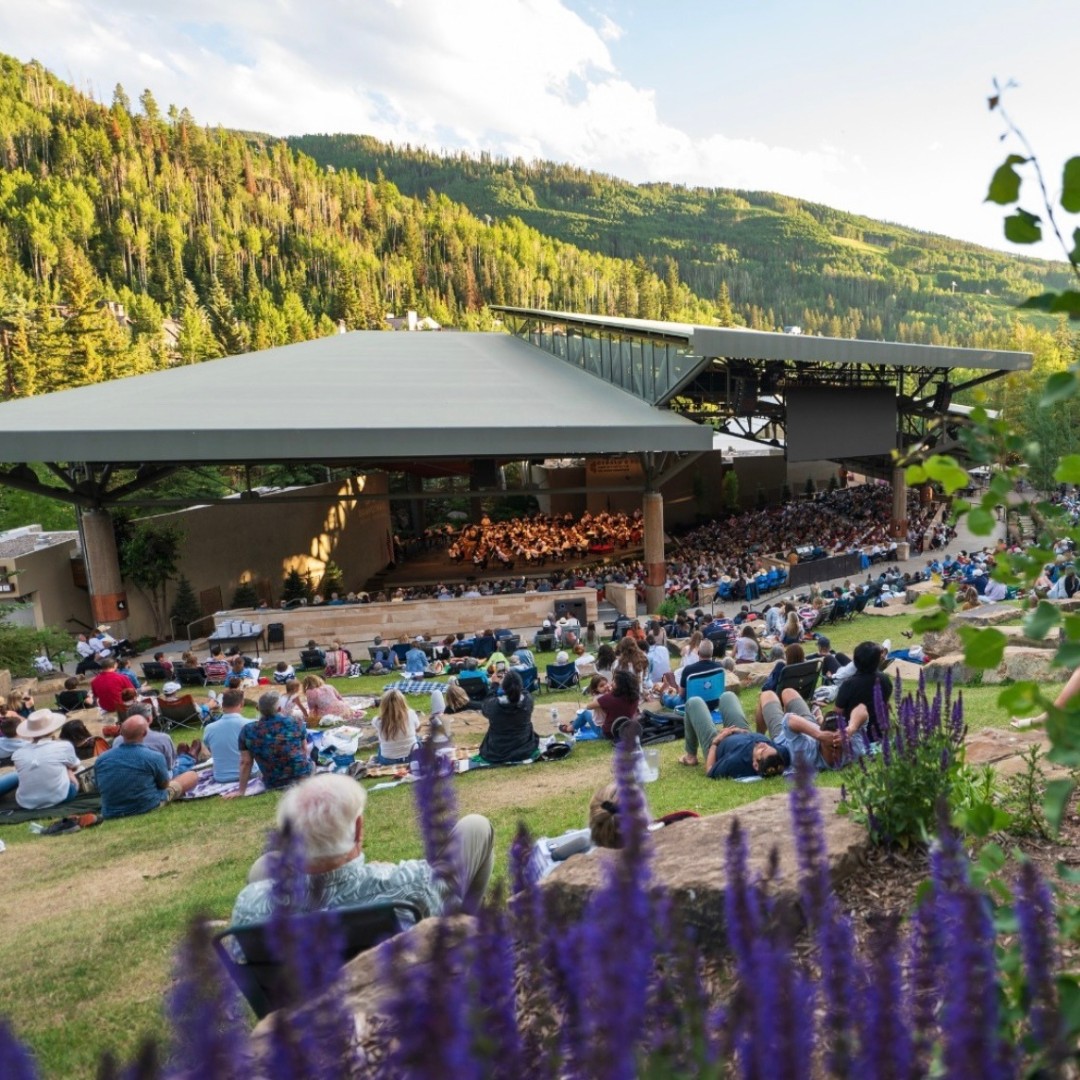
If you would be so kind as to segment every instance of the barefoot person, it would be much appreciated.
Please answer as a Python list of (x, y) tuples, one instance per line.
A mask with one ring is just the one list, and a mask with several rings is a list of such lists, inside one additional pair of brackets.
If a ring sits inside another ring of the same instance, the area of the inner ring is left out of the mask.
[[(1080, 668), (1076, 668), (1054, 701), (1053, 707), (1059, 710), (1064, 708), (1080, 691)], [(1011, 720), (1011, 726), (1016, 729), (1024, 730), (1033, 727), (1041, 726), (1047, 720), (1047, 712), (1030, 717)]]

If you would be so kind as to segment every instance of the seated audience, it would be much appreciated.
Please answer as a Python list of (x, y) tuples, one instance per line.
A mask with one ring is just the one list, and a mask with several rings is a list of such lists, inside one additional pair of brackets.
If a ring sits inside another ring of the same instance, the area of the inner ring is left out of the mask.
[(306, 697), (299, 681), (294, 678), (288, 681), (284, 686), (285, 696), (282, 700), (280, 708), (281, 713), (286, 716), (297, 716), (304, 722), (305, 727), (309, 726), (310, 718), (306, 703)]
[(92, 735), (82, 720), (73, 719), (66, 721), (60, 730), (59, 738), (72, 744), (80, 761), (89, 760), (103, 753), (110, 748), (104, 737)]
[(735, 640), (734, 646), (735, 658), (736, 663), (749, 663), (758, 662), (760, 655), (760, 645), (754, 627), (752, 623), (745, 623)]
[(145, 813), (182, 797), (197, 785), (197, 773), (187, 770), (172, 777), (162, 754), (145, 746), (144, 741), (150, 730), (145, 716), (131, 716), (122, 722), (118, 740), (111, 749), (96, 760), (95, 776), (102, 803), (102, 817), (107, 819)]
[[(241, 713), (245, 702), (243, 690), (224, 690), (221, 699), (221, 715), (204, 727), (203, 740), (213, 759), (213, 779), (219, 783), (232, 783), (238, 781), (240, 774), (241, 753), (240, 748), (240, 734), (250, 721)], [(253, 765), (252, 771), (256, 771), (258, 767)]]
[(480, 746), (479, 756), (492, 765), (527, 760), (534, 757), (538, 752), (539, 738), (532, 724), (533, 699), (524, 689), (520, 675), (509, 670), (504, 677), (498, 694), (485, 700), (481, 709), (490, 726)]
[[(694, 675), (705, 674), (713, 674), (724, 670), (723, 664), (713, 659), (713, 643), (707, 639), (702, 639), (697, 648), (698, 659), (692, 663), (682, 665), (675, 674), (676, 689), (664, 692), (660, 698), (665, 708), (674, 708), (686, 702), (686, 680)], [(705, 701), (709, 709), (717, 709), (718, 699)]]
[(603, 732), (595, 720), (600, 714), (598, 699), (610, 691), (612, 682), (601, 675), (597, 674), (591, 677), (586, 693), (593, 699), (590, 705), (578, 711), (572, 724), (563, 723), (559, 724), (559, 729), (562, 733), (586, 739), (597, 739), (603, 737)]
[(412, 646), (406, 654), (404, 664), (406, 675), (413, 677), (422, 677), (427, 669), (428, 660), (425, 651), (421, 648), (422, 638), (414, 638)]
[(309, 722), (318, 723), (325, 717), (339, 717), (344, 720), (361, 720), (365, 714), (363, 709), (355, 709), (346, 702), (337, 689), (318, 675), (306, 675), (301, 685), (305, 693)]
[(259, 719), (245, 725), (239, 736), (240, 770), (238, 790), (222, 795), (222, 798), (244, 797), (254, 765), (258, 765), (267, 789), (283, 788), (311, 774), (313, 768), (305, 724), (295, 718), (282, 715), (279, 710), (280, 696), (277, 692), (263, 693), (258, 702)]
[(374, 727), (379, 740), (379, 747), (374, 760), (381, 765), (401, 764), (408, 761), (411, 753), (416, 748), (419, 723), (416, 712), (408, 706), (405, 697), (400, 691), (391, 689), (385, 693), (380, 701), (379, 714), (373, 719)]
[(230, 663), (224, 656), (220, 645), (216, 644), (211, 647), (210, 657), (201, 665), (208, 683), (219, 684), (224, 683), (232, 671)]
[(124, 708), (123, 694), (124, 690), (133, 689), (129, 679), (117, 672), (117, 661), (110, 656), (100, 660), (101, 670), (91, 681), (91, 690), (102, 711), (106, 713), (115, 713), (121, 722), (124, 718), (123, 712)]
[[(486, 890), (494, 862), (494, 831), (488, 819), (472, 814), (461, 819), (452, 830), (448, 847), (433, 864), (418, 859), (394, 863), (367, 862), (363, 853), (364, 822), (367, 794), (363, 787), (342, 774), (322, 774), (302, 781), (285, 794), (279, 803), (276, 816), (279, 829), (290, 828), (303, 846), (312, 904), (322, 908), (348, 907), (397, 900), (413, 903), (424, 918), (477, 907)], [(247, 886), (239, 893), (231, 918), (232, 925), (248, 925), (266, 921), (272, 913), (273, 883), (266, 879), (269, 860), (263, 856), (252, 869)]]
[(5, 715), (0, 720), (0, 765), (10, 764), (12, 755), (27, 745), (26, 740), (18, 736), (17, 732), (22, 719), (15, 715)]
[(27, 810), (46, 809), (60, 805), (74, 798), (78, 792), (75, 775), (79, 760), (71, 743), (53, 737), (66, 721), (64, 715), (48, 710), (36, 710), (18, 724), (16, 732), (24, 744), (11, 755), (16, 772), (0, 779), (0, 795), (15, 789), (16, 804)]
[(639, 683), (632, 673), (623, 669), (617, 669), (614, 674), (609, 689), (598, 695), (591, 705), (594, 723), (598, 722), (605, 738), (614, 739), (614, 726), (616, 721), (624, 717), (630, 719), (637, 717), (640, 709), (641, 693)]
[(56, 698), (58, 710), (65, 713), (92, 707), (95, 703), (91, 690), (79, 689), (78, 678), (70, 677), (65, 680), (64, 690), (59, 693)]
[(272, 675), (272, 681), (278, 685), (284, 685), (295, 678), (295, 671), (292, 665), (283, 660), (278, 662)]
[(719, 726), (714, 722), (713, 713), (702, 699), (694, 698), (687, 701), (684, 713), (684, 754), (678, 763), (689, 766), (698, 766), (698, 749), (707, 754), (714, 741), (714, 737), (721, 728), (744, 730), (748, 733), (750, 729), (737, 694), (726, 690), (719, 698), (716, 711), (720, 712), (723, 723)]
[(372, 662), (367, 674), (380, 674), (392, 672), (401, 666), (396, 653), (389, 644), (385, 642), (381, 636), (376, 636), (371, 650)]
[(880, 742), (881, 735), (875, 702), (875, 687), (879, 688), (885, 707), (889, 703), (893, 689), (891, 680), (881, 672), (880, 667), (887, 652), (877, 643), (866, 641), (856, 646), (853, 655), (854, 674), (844, 679), (839, 688), (835, 702), (836, 709), (844, 713), (850, 725), (853, 721), (854, 709), (861, 705), (866, 709), (869, 717), (866, 727), (866, 736), (870, 742)]

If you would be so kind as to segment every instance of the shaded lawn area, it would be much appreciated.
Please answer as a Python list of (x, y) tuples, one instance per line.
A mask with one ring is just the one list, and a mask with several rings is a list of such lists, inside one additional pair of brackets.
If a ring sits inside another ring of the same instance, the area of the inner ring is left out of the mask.
[[(25, 825), (0, 827), (7, 850), (0, 857), (6, 911), (0, 942), (5, 962), (4, 1011), (21, 1037), (29, 1042), (48, 1077), (93, 1077), (101, 1051), (109, 1047), (128, 1060), (145, 1034), (165, 1035), (161, 1001), (170, 983), (173, 952), (189, 917), (201, 913), (226, 921), (237, 893), (272, 824), (278, 795), (269, 794), (240, 800), (199, 800), (68, 836), (34, 837)], [(551, 836), (584, 823), (589, 797), (610, 778), (611, 750), (607, 744), (580, 743), (566, 761), (535, 766), (468, 772), (453, 784), (461, 812), (486, 813), (496, 827), (497, 878), (506, 876), (506, 853), (520, 819), (534, 834)], [(661, 776), (646, 792), (655, 816), (682, 808), (710, 815), (785, 789), (783, 779), (747, 784), (711, 782), (702, 772), (677, 765), (682, 745), (661, 745)], [(410, 785), (371, 794), (365, 831), (367, 857), (390, 861), (421, 856)], [(862, 619), (828, 629), (834, 647), (848, 651), (858, 640), (889, 635), (896, 643), (912, 617)], [(1006, 725), (1008, 718), (995, 706), (1000, 687), (964, 690), (968, 726)], [(343, 694), (376, 693), (389, 679), (334, 680)], [(578, 699), (575, 691), (538, 696), (538, 730), (550, 729), (544, 710), (553, 701)], [(428, 700), (419, 696), (409, 701), (423, 715)], [(830, 785), (842, 782), (839, 774), (822, 779)]]

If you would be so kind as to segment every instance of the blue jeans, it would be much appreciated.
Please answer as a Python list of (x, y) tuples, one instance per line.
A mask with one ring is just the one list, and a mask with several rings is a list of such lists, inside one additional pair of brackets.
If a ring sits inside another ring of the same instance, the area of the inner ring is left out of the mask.
[(374, 758), (375, 762), (380, 765), (391, 765), (408, 764), (410, 760), (408, 756), (400, 758), (388, 758), (383, 756), (381, 752), (377, 752)]
[(684, 699), (680, 693), (661, 693), (661, 703), (664, 708), (669, 709), (674, 709), (684, 704)]
[(172, 769), (171, 776), (175, 777), (184, 772), (192, 770), (197, 763), (195, 759), (192, 755), (184, 753), (178, 755), (175, 763)]
[(594, 738), (598, 739), (602, 737), (602, 732), (595, 722), (592, 709), (582, 709), (577, 714), (572, 724), (573, 733), (585, 739)]
[(0, 797), (9, 793), (17, 788), (19, 783), (18, 773), (13, 771), (0, 777)]

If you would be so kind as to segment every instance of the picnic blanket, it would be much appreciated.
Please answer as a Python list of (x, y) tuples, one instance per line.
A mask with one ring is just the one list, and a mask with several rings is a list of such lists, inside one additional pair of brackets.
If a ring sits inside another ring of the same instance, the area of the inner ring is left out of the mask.
[[(221, 783), (214, 780), (212, 770), (208, 769), (201, 773), (198, 783), (193, 790), (185, 794), (182, 801), (205, 798), (213, 796), (219, 796), (236, 791), (239, 786), (238, 781)], [(245, 794), (245, 797), (264, 793), (266, 789), (260, 774), (254, 774), (249, 780)]]
[(424, 679), (405, 679), (388, 684), (383, 688), (384, 692), (391, 690), (398, 690), (404, 694), (429, 694), (435, 691), (446, 691), (448, 683)]
[(52, 808), (32, 810), (24, 809), (17, 804), (14, 791), (0, 798), (0, 825), (16, 824), (34, 821), (43, 821), (78, 815), (85, 813), (101, 813), (101, 799), (99, 794), (80, 794), (74, 799)]

